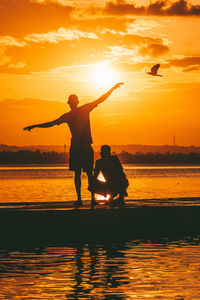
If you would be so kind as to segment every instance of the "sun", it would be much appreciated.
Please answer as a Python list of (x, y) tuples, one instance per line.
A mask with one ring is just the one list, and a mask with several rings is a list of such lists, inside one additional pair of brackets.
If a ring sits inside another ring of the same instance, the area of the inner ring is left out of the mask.
[(117, 82), (117, 75), (116, 71), (113, 70), (109, 62), (102, 62), (94, 65), (91, 72), (91, 80), (95, 86), (104, 87), (102, 88), (108, 87)]

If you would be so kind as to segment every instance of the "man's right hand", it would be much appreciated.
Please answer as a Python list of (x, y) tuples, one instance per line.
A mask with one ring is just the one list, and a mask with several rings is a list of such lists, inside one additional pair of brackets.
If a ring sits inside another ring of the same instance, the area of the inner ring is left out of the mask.
[(31, 131), (34, 127), (35, 129), (35, 125), (31, 125), (33, 126), (29, 126), (22, 129), (25, 131)]
[(94, 107), (106, 100), (111, 94), (114, 90), (118, 88), (125, 83), (121, 82), (116, 84), (109, 90), (109, 91), (104, 94), (98, 99), (96, 101), (92, 102), (94, 105)]
[(113, 89), (116, 89), (120, 87), (120, 86), (124, 84), (125, 83), (121, 82), (116, 84), (113, 86)]

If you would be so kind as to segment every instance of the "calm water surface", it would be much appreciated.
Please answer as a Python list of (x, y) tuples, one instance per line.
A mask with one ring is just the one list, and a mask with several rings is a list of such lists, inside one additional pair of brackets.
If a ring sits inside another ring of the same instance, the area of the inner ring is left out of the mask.
[[(74, 188), (73, 177), (73, 173), (67, 170), (67, 166), (44, 166), (10, 167), (0, 166), (0, 202), (37, 202), (60, 201), (70, 201), (74, 200), (76, 196)], [(128, 190), (129, 195), (126, 199), (136, 199), (141, 200), (145, 199), (176, 198), (186, 197), (187, 198), (200, 197), (200, 166), (177, 166), (169, 167), (165, 166), (141, 167), (129, 165), (124, 165), (125, 171), (130, 183)], [(83, 174), (82, 192), (83, 200), (90, 199), (90, 195), (87, 189), (87, 183), (86, 176)]]

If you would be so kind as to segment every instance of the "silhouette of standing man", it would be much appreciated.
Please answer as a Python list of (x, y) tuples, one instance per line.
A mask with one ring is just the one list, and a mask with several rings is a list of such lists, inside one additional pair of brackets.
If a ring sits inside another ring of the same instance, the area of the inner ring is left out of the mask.
[[(77, 200), (74, 204), (74, 206), (78, 207), (82, 205), (81, 192), (81, 172), (82, 170), (87, 173), (88, 181), (88, 189), (92, 191), (93, 175), (93, 165), (94, 161), (93, 154), (93, 149), (91, 145), (93, 143), (91, 134), (90, 121), (90, 112), (101, 103), (105, 101), (109, 97), (113, 91), (122, 85), (124, 83), (116, 83), (108, 92), (103, 95), (98, 99), (90, 103), (80, 106), (78, 106), (79, 102), (77, 95), (70, 95), (68, 99), (68, 103), (70, 107), (70, 111), (64, 114), (57, 119), (53, 121), (40, 124), (32, 125), (24, 128), (24, 130), (30, 131), (35, 128), (46, 128), (51, 127), (55, 125), (59, 125), (63, 123), (67, 123), (71, 132), (71, 145), (69, 153), (69, 170), (75, 171), (75, 177), (74, 177), (77, 196)], [(91, 192), (92, 196), (91, 203), (92, 208), (96, 203), (94, 197), (94, 193)]]

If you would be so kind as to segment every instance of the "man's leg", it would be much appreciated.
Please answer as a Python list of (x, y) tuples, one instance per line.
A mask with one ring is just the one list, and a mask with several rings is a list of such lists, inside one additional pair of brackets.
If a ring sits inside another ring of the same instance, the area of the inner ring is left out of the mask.
[(95, 199), (94, 198), (93, 185), (93, 181), (94, 179), (92, 171), (87, 171), (86, 174), (87, 172), (88, 182), (88, 189), (90, 190), (91, 194), (91, 206), (95, 205), (96, 203)]
[(73, 204), (77, 205), (76, 204), (80, 205), (78, 204), (82, 204), (81, 193), (81, 169), (76, 169), (75, 171), (75, 175), (74, 180), (77, 196), (77, 201)]
[(126, 206), (124, 199), (124, 193), (120, 193), (119, 196), (118, 200), (119, 199), (118, 201), (120, 202), (118, 204), (123, 207), (124, 206)]

